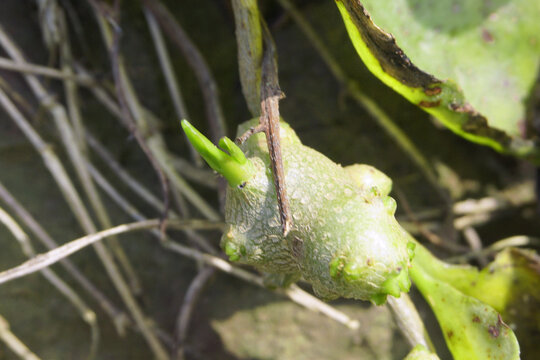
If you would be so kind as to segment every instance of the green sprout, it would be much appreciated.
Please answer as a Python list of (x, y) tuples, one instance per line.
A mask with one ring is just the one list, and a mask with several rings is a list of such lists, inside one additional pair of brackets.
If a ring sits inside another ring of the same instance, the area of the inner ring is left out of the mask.
[(226, 137), (221, 138), (219, 142), (220, 147), (227, 151), (229, 155), (217, 147), (186, 120), (182, 120), (181, 125), (189, 141), (201, 155), (212, 169), (223, 175), (231, 186), (238, 186), (242, 185), (254, 175), (254, 168), (250, 160), (247, 159), (242, 151), (233, 141)]

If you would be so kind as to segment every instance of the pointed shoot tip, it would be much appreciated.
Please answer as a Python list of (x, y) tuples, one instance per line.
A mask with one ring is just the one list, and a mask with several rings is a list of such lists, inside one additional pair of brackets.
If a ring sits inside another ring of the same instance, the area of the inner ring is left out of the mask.
[(245, 156), (241, 149), (231, 140), (225, 137), (220, 140), (220, 146), (229, 152), (229, 155), (217, 147), (185, 119), (181, 121), (181, 125), (188, 139), (194, 147), (201, 155), (209, 165), (213, 169), (225, 177), (231, 186), (237, 186), (243, 184), (252, 177), (254, 173), (254, 169), (251, 163)]

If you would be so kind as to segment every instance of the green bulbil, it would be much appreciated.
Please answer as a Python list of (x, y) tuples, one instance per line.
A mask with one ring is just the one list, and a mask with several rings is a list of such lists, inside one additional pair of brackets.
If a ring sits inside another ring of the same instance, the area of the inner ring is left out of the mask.
[[(272, 284), (287, 284), (302, 278), (311, 283), (317, 295), (328, 300), (341, 297), (370, 300), (378, 304), (384, 303), (388, 294), (398, 297), (402, 291), (407, 292), (410, 287), (408, 272), (411, 259), (411, 251), (407, 235), (394, 218), (395, 201), (387, 195), (391, 189), (391, 180), (381, 172), (367, 165), (340, 166), (320, 153), (302, 144), (295, 133), (287, 124), (282, 122), (280, 135), (286, 186), (292, 215), (292, 227), (287, 236), (283, 236), (265, 136), (262, 132), (251, 136), (241, 147), (253, 171), (240, 187), (230, 183), (227, 190), (225, 219), (228, 226), (222, 238), (222, 245), (230, 260), (251, 265), (266, 273)], [(257, 123), (255, 119), (240, 126), (239, 135)]]

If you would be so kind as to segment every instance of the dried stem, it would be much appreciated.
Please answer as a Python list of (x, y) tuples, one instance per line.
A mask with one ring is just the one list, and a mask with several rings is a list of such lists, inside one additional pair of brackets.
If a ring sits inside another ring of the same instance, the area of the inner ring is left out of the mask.
[(192, 316), (194, 310), (197, 302), (206, 285), (215, 273), (216, 269), (208, 266), (202, 268), (192, 281), (187, 291), (177, 319), (175, 333), (176, 331), (175, 342), (175, 346), (173, 350), (173, 358), (184, 359), (185, 345)]
[(424, 324), (414, 304), (411, 300), (408, 294), (403, 293), (399, 298), (389, 296), (387, 300), (389, 306), (392, 311), (398, 327), (409, 343), (413, 347), (419, 344), (433, 351), (435, 350), (430, 338), (424, 326)]
[[(141, 107), (127, 74), (123, 61), (119, 57), (113, 56), (111, 60), (116, 62), (114, 69), (123, 91), (121, 95), (125, 96), (129, 112), (132, 116), (141, 134), (145, 134), (145, 139), (148, 149), (151, 153), (151, 157), (157, 161), (171, 182), (203, 215), (212, 220), (218, 220), (221, 216), (199, 196), (175, 170), (171, 163), (168, 151), (164, 141), (159, 132), (155, 131), (149, 132), (149, 127), (146, 121), (145, 115), (145, 110)], [(91, 2), (96, 9), (96, 13), (102, 34), (108, 49), (113, 49), (113, 34), (104, 16), (100, 13), (101, 5), (92, 0)], [(105, 92), (96, 87), (92, 90), (98, 99), (104, 101), (110, 111), (122, 120), (124, 116), (123, 112), (116, 110), (111, 106), (115, 102), (108, 100)]]
[[(132, 223), (124, 224), (73, 240), (59, 247), (42, 254), (40, 254), (16, 267), (0, 272), (0, 284), (28, 275), (45, 268), (61, 260), (86, 247), (109, 237), (129, 232), (160, 227), (160, 219), (151, 219)], [(210, 229), (221, 229), (222, 223), (211, 223), (207, 221), (191, 219), (193, 220), (172, 220), (167, 224), (170, 228), (181, 229), (187, 228)]]
[[(87, 163), (89, 170), (97, 184), (103, 189), (110, 198), (135, 220), (140, 221), (147, 219), (128, 201), (121, 195), (115, 189), (103, 176), (100, 172), (89, 163)], [(208, 252), (213, 254), (217, 253), (216, 249), (204, 238), (191, 229), (187, 228), (184, 231), (196, 246)], [(164, 205), (156, 198), (156, 202), (152, 204), (160, 212)], [(169, 214), (173, 220), (179, 217), (171, 210)], [(143, 190), (147, 191), (144, 187)]]
[(235, 30), (237, 43), (239, 71), (243, 94), (252, 116), (256, 117), (260, 115), (260, 109), (261, 72), (263, 57), (263, 41), (260, 15), (258, 7), (257, 0), (232, 0), (236, 28)]
[[(179, 85), (176, 80), (176, 76), (174, 72), (161, 30), (158, 25), (155, 18), (150, 11), (145, 8), (144, 12), (146, 19), (153, 41), (160, 64), (175, 111), (179, 122), (183, 119), (190, 119)], [(189, 142), (187, 142), (190, 153), (193, 160), (198, 167), (202, 166), (203, 163), (200, 155)]]
[(269, 152), (271, 166), (282, 228), (282, 231), (285, 237), (290, 230), (292, 225), (292, 218), (286, 190), (285, 177), (280, 142), (280, 127), (279, 100), (284, 97), (279, 87), (277, 67), (277, 55), (274, 42), (266, 25), (264, 28), (264, 36), (266, 47), (263, 59), (262, 68), (262, 75), (260, 92), (261, 96), (259, 124), (255, 127), (250, 128), (235, 140), (239, 143), (243, 143), (252, 135), (259, 132), (264, 132)]
[[(111, 318), (117, 330), (121, 335), (125, 333), (125, 327), (129, 320), (124, 312), (120, 311), (93, 283), (89, 281), (69, 259), (63, 259), (60, 263), (66, 270), (101, 307)], [(0, 182), (0, 198), (22, 221), (32, 232), (36, 238), (40, 240), (50, 251), (59, 246), (52, 238), (24, 207), (14, 198), (4, 186)]]
[(261, 91), (261, 114), (259, 121), (265, 132), (267, 144), (269, 150), (270, 160), (278, 204), (283, 234), (286, 237), (292, 226), (292, 219), (291, 212), (286, 191), (285, 176), (283, 165), (280, 141), (280, 125), (279, 100), (284, 96), (279, 87), (277, 63), (277, 54), (276, 49), (268, 29), (265, 26), (265, 43), (266, 47), (263, 60), (262, 68)]
[(27, 360), (40, 360), (40, 358), (36, 355), (22, 342), (11, 332), (10, 327), (8, 322), (5, 318), (0, 315), (0, 339), (6, 344), (8, 348), (16, 354), (20, 359)]
[(22, 64), (20, 63), (6, 58), (0, 57), (0, 69), (11, 71), (29, 74), (39, 75), (51, 78), (62, 80), (69, 80), (74, 81), (82, 85), (89, 86), (93, 86), (93, 81), (89, 78), (73, 74), (64, 73), (63, 71), (45, 66), (27, 63)]
[(227, 134), (225, 121), (219, 100), (218, 89), (216, 83), (208, 66), (203, 56), (177, 21), (163, 4), (157, 0), (143, 0), (145, 8), (149, 10), (163, 29), (166, 34), (172, 41), (182, 52), (196, 76), (200, 86), (204, 100), (207, 119), (210, 126), (210, 137), (216, 144), (222, 136)]
[[(88, 359), (93, 359), (97, 351), (99, 340), (99, 330), (96, 315), (88, 306), (80, 296), (54, 272), (48, 268), (44, 268), (40, 273), (78, 310), (83, 320), (90, 326), (91, 336), (91, 341)], [(19, 243), (23, 252), (27, 257), (31, 258), (35, 257), (35, 251), (28, 236), (17, 223), (4, 209), (0, 207), (0, 222), (4, 224), (13, 235)]]
[[(34, 129), (30, 125), (2, 90), (0, 88), (0, 103), (13, 120), (25, 134), (35, 148), (42, 157), (46, 166), (57, 183), (63, 195), (80, 224), (87, 233), (95, 233), (96, 229), (74, 186), (58, 158), (49, 146), (45, 143)], [(149, 328), (145, 317), (132, 295), (128, 286), (119, 271), (111, 256), (102, 243), (96, 242), (94, 248), (106, 269), (108, 274), (143, 334), (157, 357), (165, 360), (165, 352)], [(62, 114), (61, 107), (54, 107), (59, 114)], [(4, 33), (0, 30), (0, 42), (4, 37)]]

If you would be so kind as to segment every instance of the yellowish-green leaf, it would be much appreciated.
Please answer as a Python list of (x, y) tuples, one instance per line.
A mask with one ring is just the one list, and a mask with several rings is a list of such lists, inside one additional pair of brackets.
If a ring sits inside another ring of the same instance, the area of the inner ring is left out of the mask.
[(494, 261), (480, 271), (471, 266), (459, 266), (447, 264), (435, 258), (423, 246), (417, 246), (415, 260), (424, 270), (439, 281), (451, 284), (455, 288), (466, 295), (471, 296), (494, 308), (515, 330), (520, 342), (524, 355), (528, 358), (540, 358), (540, 350), (537, 345), (537, 337), (540, 332), (540, 283), (540, 257), (531, 251), (509, 248), (498, 254)]
[(504, 323), (500, 314), (490, 306), (471, 296), (466, 295), (448, 283), (438, 279), (425, 269), (415, 260), (409, 274), (414, 282), (434, 312), (442, 329), (446, 342), (452, 354), (455, 359), (481, 360), (490, 359), (510, 360), (519, 359), (519, 345), (513, 331)]

